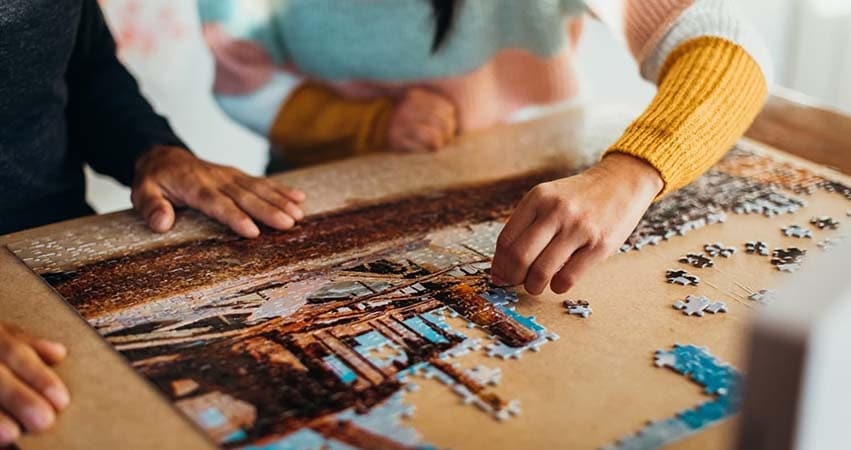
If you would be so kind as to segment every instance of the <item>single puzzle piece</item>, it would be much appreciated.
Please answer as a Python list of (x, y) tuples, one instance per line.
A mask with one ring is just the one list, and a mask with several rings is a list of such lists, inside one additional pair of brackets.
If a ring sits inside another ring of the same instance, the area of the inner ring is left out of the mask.
[(804, 257), (806, 254), (806, 250), (795, 247), (790, 247), (785, 249), (781, 248), (775, 249), (772, 254), (771, 264), (776, 266), (777, 270), (787, 272), (794, 272), (799, 269)]
[(788, 237), (801, 238), (812, 238), (812, 232), (798, 225), (791, 225), (781, 228), (784, 235)]
[(683, 311), (683, 315), (703, 317), (705, 311), (714, 314), (727, 311), (726, 304), (723, 302), (713, 302), (705, 296), (688, 295), (683, 302), (683, 300), (675, 302), (673, 306), (675, 309)]
[(766, 289), (761, 289), (761, 290), (748, 296), (748, 299), (765, 305), (769, 305), (773, 303), (776, 299), (776, 292), (772, 290)]
[(722, 244), (718, 242), (710, 244), (706, 244), (704, 247), (704, 252), (708, 255), (712, 257), (719, 256), (726, 258), (728, 258), (733, 255), (737, 250), (733, 247), (726, 247)]
[(563, 301), (563, 305), (567, 310), (569, 315), (577, 315), (583, 318), (588, 318), (593, 312), (589, 302), (585, 300), (578, 300), (574, 301), (568, 300)]
[(762, 256), (768, 256), (769, 254), (768, 246), (765, 242), (761, 241), (750, 241), (745, 244), (746, 253), (751, 254), (758, 254)]
[(687, 271), (683, 270), (668, 269), (666, 272), (666, 279), (668, 283), (673, 284), (679, 284), (685, 286), (689, 285), (696, 286), (700, 283), (700, 279), (698, 276), (690, 274)]
[(702, 254), (693, 253), (689, 253), (679, 259), (679, 262), (690, 265), (696, 268), (706, 268), (714, 266), (714, 261), (710, 258)]
[(836, 236), (838, 237), (826, 238), (818, 243), (816, 244), (820, 249), (824, 251), (828, 251), (839, 246), (840, 243), (847, 238), (844, 236)]
[(814, 217), (810, 220), (810, 224), (815, 226), (821, 230), (827, 229), (834, 230), (838, 229), (840, 222), (828, 216), (820, 216), (818, 217)]

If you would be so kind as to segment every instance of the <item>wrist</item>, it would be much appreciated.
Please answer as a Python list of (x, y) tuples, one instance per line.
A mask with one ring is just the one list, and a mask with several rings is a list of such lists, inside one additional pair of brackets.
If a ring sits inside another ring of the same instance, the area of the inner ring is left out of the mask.
[(594, 168), (606, 177), (615, 180), (620, 184), (634, 192), (645, 192), (653, 199), (664, 189), (665, 183), (658, 170), (646, 161), (628, 154), (617, 152), (612, 152), (605, 155)]
[(136, 160), (134, 167), (135, 174), (137, 175), (155, 167), (160, 165), (160, 161), (176, 158), (180, 158), (187, 157), (194, 158), (194, 155), (186, 148), (174, 146), (157, 144), (144, 151)]

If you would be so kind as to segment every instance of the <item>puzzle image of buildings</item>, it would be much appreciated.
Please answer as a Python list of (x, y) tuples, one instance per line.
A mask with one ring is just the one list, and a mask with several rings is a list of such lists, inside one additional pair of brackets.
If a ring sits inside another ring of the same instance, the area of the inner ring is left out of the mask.
[[(532, 423), (559, 422), (551, 411), (564, 411), (565, 416), (594, 410), (589, 398), (640, 389), (625, 379), (618, 389), (591, 391), (579, 387), (617, 378), (615, 374), (583, 373), (582, 358), (595, 357), (647, 377), (660, 376), (646, 360), (659, 345), (640, 343), (631, 337), (656, 331), (640, 318), (646, 313), (674, 325), (666, 345), (679, 341), (703, 345), (689, 330), (734, 321), (753, 308), (766, 306), (747, 298), (770, 286), (744, 286), (741, 291), (725, 290), (718, 280), (736, 278), (729, 264), (750, 264), (775, 277), (785, 268), (805, 263), (804, 250), (779, 247), (815, 243), (816, 239), (787, 239), (781, 228), (792, 223), (790, 216), (808, 213), (808, 198), (816, 193), (842, 199), (844, 212), (851, 197), (851, 187), (757, 152), (737, 148), (697, 182), (655, 203), (609, 265), (620, 266), (650, 251), (659, 261), (641, 266), (660, 275), (639, 282), (669, 296), (647, 300), (608, 297), (605, 289), (639, 290), (621, 268), (602, 289), (587, 288), (578, 302), (547, 302), (523, 299), (515, 292), (494, 287), (489, 281), (489, 266), (498, 234), (517, 202), (533, 185), (562, 175), (540, 171), (481, 183), (411, 194), (312, 215), (290, 232), (265, 231), (259, 239), (247, 240), (223, 233), (135, 250), (113, 246), (108, 236), (90, 243), (72, 232), (14, 243), (8, 247), (46, 281), (178, 409), (222, 448), (268, 449), (351, 448), (424, 448), (466, 445), (446, 422), (447, 435), (437, 444), (417, 421), (422, 390), (449, 392), (463, 408), (453, 411), (452, 419), (506, 430), (506, 449)], [(643, 424), (613, 420), (603, 429), (588, 432), (587, 440), (614, 448), (651, 448), (699, 431), (734, 413), (738, 403), (726, 384), (709, 392), (716, 399), (695, 410), (686, 409), (628, 439)], [(705, 350), (685, 345), (657, 355), (657, 364), (667, 366), (707, 387), (710, 375), (737, 373)], [(738, 243), (714, 238), (685, 250), (687, 235), (711, 232), (750, 214), (776, 232), (774, 266), (762, 236), (741, 235)], [(813, 212), (814, 238), (840, 239), (843, 224), (839, 213), (820, 208)], [(635, 325), (608, 343), (590, 337), (604, 322), (624, 319)], [(632, 362), (593, 347), (607, 345), (643, 349)], [(530, 436), (545, 442), (569, 442), (573, 438), (547, 428), (552, 436)], [(692, 360), (707, 362), (698, 368), (683, 365)], [(555, 398), (573, 398), (576, 404), (560, 404)], [(712, 298), (698, 309), (698, 299)], [(534, 318), (534, 311), (553, 311)]]

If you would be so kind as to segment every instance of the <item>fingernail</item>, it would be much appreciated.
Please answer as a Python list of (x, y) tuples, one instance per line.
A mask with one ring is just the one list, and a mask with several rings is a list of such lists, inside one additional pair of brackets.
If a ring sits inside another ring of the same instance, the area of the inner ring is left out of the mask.
[(509, 284), (497, 276), (495, 275), (491, 275), (491, 280), (493, 284), (500, 287), (504, 287), (508, 285)]
[(24, 410), (22, 420), (30, 431), (42, 431), (50, 427), (54, 419), (52, 412), (45, 411), (35, 408), (28, 408)]
[(63, 357), (67, 354), (67, 348), (63, 344), (47, 340), (43, 340), (44, 344), (50, 347), (52, 351)]
[(260, 232), (259, 228), (252, 222), (249, 221), (245, 223), (244, 228), (245, 234), (249, 237), (255, 237), (259, 236)]
[(20, 430), (15, 426), (11, 424), (0, 424), (0, 445), (10, 445), (17, 440), (20, 436)]
[(60, 410), (66, 408), (70, 401), (70, 398), (67, 390), (58, 387), (52, 386), (45, 389), (44, 394), (51, 402), (55, 406)]
[(154, 212), (151, 216), (151, 223), (153, 228), (158, 231), (166, 231), (167, 226), (166, 221), (167, 220), (166, 213), (163, 211), (159, 210)]

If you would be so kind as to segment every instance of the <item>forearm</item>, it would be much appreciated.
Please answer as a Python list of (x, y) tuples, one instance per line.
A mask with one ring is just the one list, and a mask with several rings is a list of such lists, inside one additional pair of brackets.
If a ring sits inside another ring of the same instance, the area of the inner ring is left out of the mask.
[(117, 59), (115, 43), (105, 23), (101, 10), (94, 0), (86, 0), (84, 5), (76, 43), (66, 74), (69, 96), (66, 114), (68, 121), (70, 145), (81, 151), (85, 159), (96, 171), (107, 174), (128, 185), (132, 182), (135, 162), (145, 152), (157, 145), (186, 146), (174, 133), (166, 120), (157, 114), (141, 94), (134, 78)]
[(315, 83), (305, 83), (294, 92), (282, 106), (275, 119), (269, 132), (270, 142), (283, 152), (286, 160), (295, 165), (306, 165), (355, 154), (360, 154), (383, 149), (387, 143), (387, 132), (393, 108), (393, 103), (389, 99), (357, 100), (346, 99), (328, 87)]
[(761, 109), (767, 93), (767, 84), (760, 67), (743, 48), (729, 41), (714, 37), (702, 37), (686, 41), (671, 53), (661, 71), (658, 93), (651, 104), (639, 118), (629, 126), (622, 137), (607, 150), (607, 155), (618, 152), (628, 154), (646, 161), (658, 171), (665, 184), (662, 194), (677, 189), (691, 182), (712, 166), (735, 142), (746, 130)]

